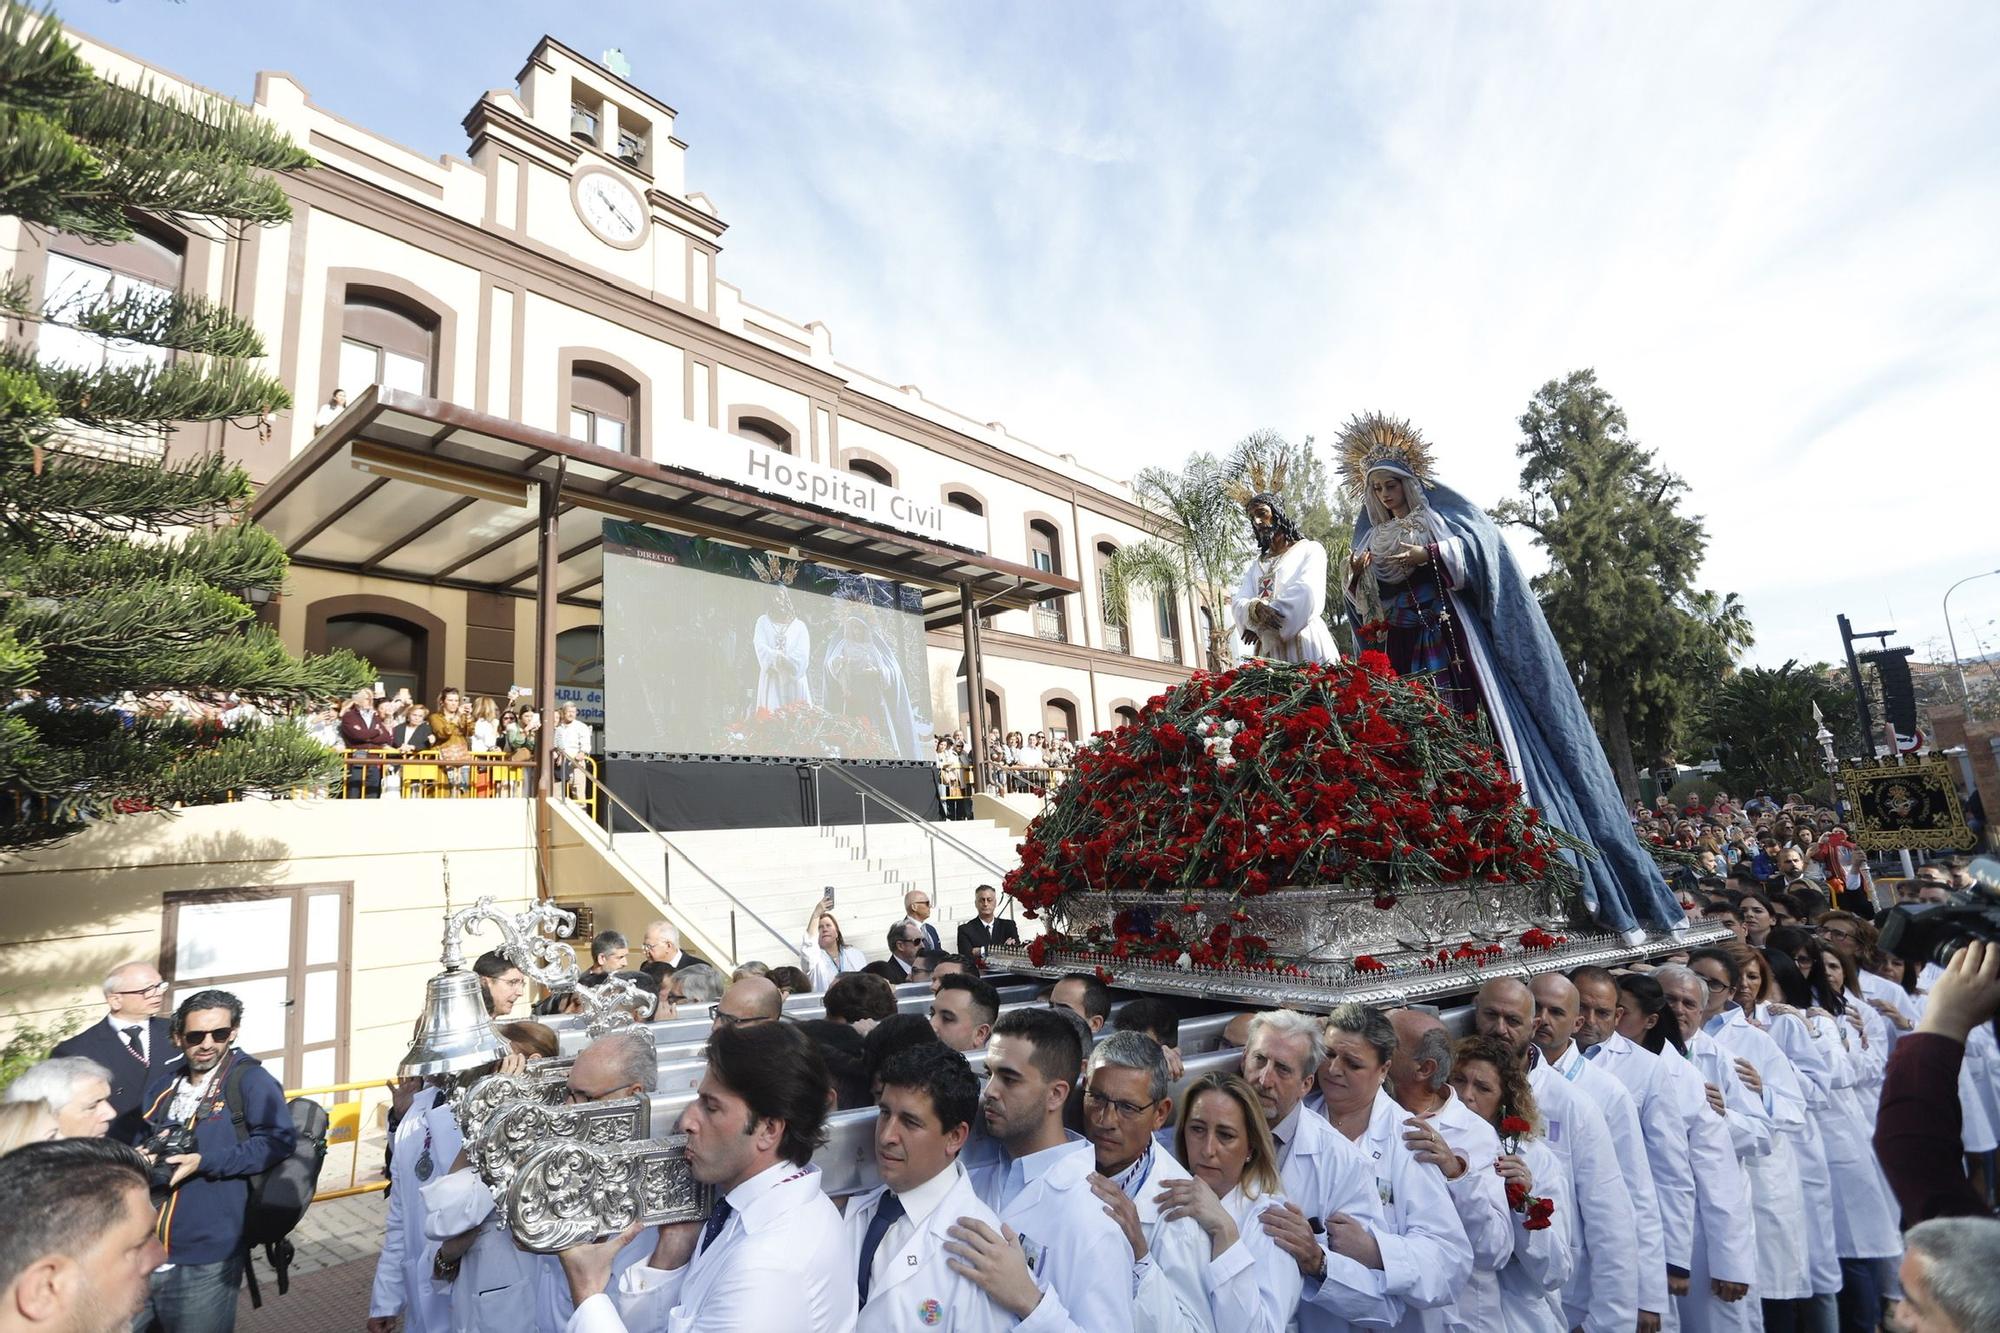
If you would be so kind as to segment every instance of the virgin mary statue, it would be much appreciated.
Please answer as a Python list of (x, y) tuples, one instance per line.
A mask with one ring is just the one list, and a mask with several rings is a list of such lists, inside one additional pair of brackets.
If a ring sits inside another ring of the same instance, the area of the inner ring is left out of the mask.
[(1528, 800), (1553, 823), (1595, 846), (1599, 856), (1581, 862), (1584, 905), (1601, 925), (1636, 944), (1647, 927), (1666, 931), (1686, 925), (1684, 914), (1652, 858), (1639, 845), (1611, 769), (1562, 655), (1530, 586), (1490, 518), (1458, 493), (1432, 479), (1429, 447), (1408, 422), (1372, 413), (1348, 421), (1339, 443), (1349, 485), (1361, 499), (1345, 592), (1361, 646), (1384, 651), (1400, 675), (1429, 675), (1444, 702), (1469, 715), (1483, 715)]

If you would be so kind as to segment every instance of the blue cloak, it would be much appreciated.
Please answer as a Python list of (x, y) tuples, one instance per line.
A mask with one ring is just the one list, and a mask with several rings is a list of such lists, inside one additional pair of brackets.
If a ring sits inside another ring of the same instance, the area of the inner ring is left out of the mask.
[[(1480, 637), (1495, 672), (1482, 674), (1481, 688), (1497, 692), (1513, 727), (1528, 801), (1541, 809), (1546, 820), (1595, 847), (1599, 856), (1581, 863), (1583, 905), (1605, 929), (1624, 934), (1641, 925), (1662, 931), (1684, 925), (1684, 914), (1652, 857), (1641, 847), (1611, 769), (1568, 668), (1529, 583), (1516, 564), (1496, 525), (1482, 510), (1445, 485), (1424, 484), (1425, 501), (1451, 534), (1465, 543), (1466, 587), (1452, 593), (1463, 632)], [(1357, 521), (1354, 548), (1360, 550), (1372, 525), (1365, 506)]]

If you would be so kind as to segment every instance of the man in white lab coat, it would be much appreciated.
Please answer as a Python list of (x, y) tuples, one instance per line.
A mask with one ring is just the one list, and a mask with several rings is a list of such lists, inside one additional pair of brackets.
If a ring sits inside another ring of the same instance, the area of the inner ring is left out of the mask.
[(424, 1210), (419, 1191), (428, 1181), (447, 1172), (462, 1146), (457, 1121), (449, 1106), (440, 1106), (438, 1089), (428, 1086), (417, 1091), (393, 1138), (389, 1174), (391, 1182), (387, 1223), (370, 1300), (367, 1333), (389, 1333), (400, 1314), (405, 1333), (446, 1333), (451, 1308), (449, 1288), (433, 1279), (433, 1260), (438, 1246), (424, 1235)]
[(1094, 1150), (1095, 1172), (1089, 1180), (1093, 1190), (1123, 1231), (1136, 1256), (1132, 1278), (1136, 1333), (1214, 1333), (1212, 1313), (1204, 1277), (1213, 1247), (1194, 1218), (1164, 1219), (1156, 1198), (1163, 1184), (1192, 1177), (1156, 1137), (1172, 1111), (1170, 1070), (1163, 1046), (1143, 1032), (1116, 1032), (1094, 1046), (1088, 1065), (1083, 1103), (1086, 1132)]
[(693, 1333), (844, 1333), (855, 1326), (857, 1302), (854, 1264), (839, 1212), (825, 1195), (811, 1158), (825, 1121), (830, 1077), (815, 1044), (792, 1024), (767, 1023), (716, 1028), (709, 1039), (707, 1071), (681, 1121), (689, 1167), (696, 1180), (714, 1187), (717, 1201), (706, 1221), (663, 1225), (651, 1263), (628, 1269), (611, 1288), (613, 1257), (637, 1229), (606, 1242), (572, 1248), (560, 1256), (576, 1306), (567, 1333)]
[[(1643, 1135), (1632, 1096), (1619, 1079), (1599, 1068), (1572, 1039), (1579, 1020), (1579, 995), (1574, 984), (1558, 973), (1536, 977), (1530, 988), (1537, 1004), (1532, 1039), (1545, 1065), (1596, 1106), (1602, 1116), (1631, 1199), (1634, 1212), (1639, 1333), (1658, 1333), (1668, 1302), (1668, 1274), (1664, 1260), (1661, 1216)], [(1580, 1314), (1585, 1302), (1574, 1297), (1584, 1286), (1573, 1279), (1569, 1295), (1572, 1318)]]
[(970, 1221), (953, 1237), (968, 1275), (998, 1297), (1003, 1273), (995, 1266), (1012, 1263), (1011, 1249), (1024, 1253), (1038, 1288), (1062, 1303), (1067, 1327), (1094, 1333), (1133, 1333), (1132, 1249), (1090, 1187), (1094, 1156), (1089, 1143), (1065, 1132), (1061, 1114), (1082, 1069), (1082, 1042), (1067, 1016), (1032, 1007), (1003, 1014), (989, 1039), (980, 1112), (988, 1136), (997, 1149), (968, 1169), (978, 1196), (1004, 1224), (997, 1236), (987, 1225)]
[(1402, 1301), (1380, 1290), (1381, 1257), (1372, 1233), (1382, 1225), (1383, 1209), (1370, 1160), (1322, 1116), (1303, 1105), (1327, 1050), (1320, 1020), (1289, 1009), (1261, 1012), (1251, 1020), (1243, 1067), (1244, 1077), (1257, 1095), (1276, 1144), (1286, 1206), (1259, 1214), (1260, 1225), (1298, 1265), (1304, 1281), (1298, 1312), (1300, 1333), (1341, 1333), (1354, 1326), (1390, 1327), (1403, 1317)]
[(1411, 1116), (1403, 1138), (1416, 1157), (1439, 1168), (1473, 1253), (1472, 1272), (1443, 1316), (1446, 1329), (1476, 1331), (1503, 1327), (1498, 1271), (1513, 1256), (1515, 1221), (1506, 1199), (1504, 1182), (1493, 1166), (1502, 1149), (1494, 1126), (1462, 1103), (1447, 1082), (1452, 1072), (1453, 1044), (1447, 1027), (1433, 1014), (1411, 1009), (1396, 1009), (1388, 1013), (1399, 1043), (1388, 1069), (1387, 1089)]
[(1536, 1000), (1526, 984), (1515, 978), (1497, 978), (1484, 984), (1475, 997), (1473, 1019), (1476, 1032), (1505, 1042), (1523, 1058), (1532, 1091), (1544, 1118), (1547, 1146), (1566, 1170), (1577, 1213), (1577, 1272), (1587, 1272), (1588, 1287), (1573, 1275), (1563, 1292), (1567, 1318), (1587, 1333), (1627, 1333), (1638, 1325), (1638, 1264), (1634, 1240), (1637, 1230), (1631, 1192), (1620, 1169), (1610, 1135), (1598, 1106), (1547, 1065), (1531, 1042)]
[[(883, 1186), (852, 1198), (842, 1219), (859, 1286), (859, 1333), (914, 1333), (937, 1328), (993, 1333), (1015, 1328), (1017, 1316), (953, 1266), (949, 1232), (971, 1218), (999, 1233), (997, 1216), (978, 1199), (959, 1159), (978, 1107), (980, 1085), (962, 1055), (941, 1044), (928, 1043), (898, 1052), (883, 1066), (874, 1151)], [(1022, 1261), (1014, 1275), (1016, 1290), (1030, 1313), (1020, 1328), (1061, 1328), (1060, 1305), (1042, 1297)]]

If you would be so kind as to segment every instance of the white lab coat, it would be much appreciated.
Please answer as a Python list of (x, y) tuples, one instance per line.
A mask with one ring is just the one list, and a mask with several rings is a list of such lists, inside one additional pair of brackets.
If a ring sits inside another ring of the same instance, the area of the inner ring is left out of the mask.
[[(975, 1333), (1002, 1333), (1017, 1326), (1014, 1316), (996, 1306), (981, 1288), (949, 1267), (950, 1256), (944, 1249), (950, 1228), (962, 1217), (974, 1218), (1000, 1233), (999, 1218), (978, 1199), (963, 1169), (955, 1160), (947, 1169), (954, 1179), (946, 1195), (923, 1218), (918, 1218), (896, 1250), (885, 1258), (886, 1240), (878, 1251), (868, 1302), (860, 1311), (855, 1327), (859, 1333), (921, 1333), (929, 1329), (947, 1328)], [(850, 1259), (850, 1275), (858, 1280), (860, 1256), (866, 1233), (887, 1190), (879, 1187), (851, 1200), (842, 1222)], [(1047, 1298), (1020, 1327), (1041, 1326), (1059, 1328), (1054, 1300)]]
[(442, 1333), (449, 1327), (449, 1291), (431, 1276), (437, 1244), (426, 1238), (418, 1167), (428, 1151), (430, 1166), (425, 1174), (432, 1180), (447, 1173), (461, 1146), (461, 1133), (450, 1106), (438, 1106), (439, 1094), (435, 1088), (420, 1089), (397, 1128), (391, 1151), (388, 1217), (370, 1299), (370, 1317), (402, 1315), (405, 1333)]
[(714, 1239), (679, 1269), (665, 1272), (640, 1263), (618, 1276), (612, 1292), (596, 1294), (577, 1307), (566, 1333), (770, 1333), (848, 1333), (856, 1327), (857, 1297), (854, 1259), (845, 1238), (841, 1215), (821, 1189), (819, 1168), (780, 1162), (728, 1193), (734, 1212)]
[(1662, 1220), (1644, 1136), (1632, 1096), (1619, 1078), (1599, 1068), (1572, 1041), (1551, 1065), (1596, 1105), (1602, 1115), (1631, 1197), (1634, 1211), (1638, 1309), (1662, 1315), (1669, 1306)]
[[(1704, 1066), (1721, 1066), (1715, 1080), (1728, 1108), (1750, 1098), (1727, 1059), (1704, 1033), (1697, 1033), (1689, 1055), (1684, 1057), (1670, 1045), (1662, 1048), (1661, 1059), (1686, 1128), (1690, 1163), (1695, 1183), (1694, 1229), (1688, 1294), (1674, 1299), (1682, 1333), (1743, 1333), (1762, 1323), (1756, 1292), (1755, 1234), (1747, 1194), (1747, 1177), (1727, 1113), (1718, 1114), (1707, 1100)], [(1713, 1293), (1711, 1279), (1746, 1284), (1754, 1289), (1742, 1301), (1721, 1302)]]
[(1807, 1244), (1808, 1280), (1814, 1295), (1838, 1294), (1843, 1284), (1835, 1240), (1835, 1190), (1824, 1148), (1820, 1124), (1830, 1113), (1830, 1093), (1835, 1075), (1825, 1046), (1814, 1040), (1803, 1017), (1795, 1015), (1773, 1016), (1768, 1005), (1758, 1005), (1757, 1018), (1796, 1070), (1805, 1110), (1801, 1123), (1793, 1132), (1795, 1154), (1799, 1163), (1801, 1189), (1805, 1202), (1805, 1239)]
[(1447, 1089), (1443, 1105), (1425, 1119), (1441, 1135), (1450, 1149), (1467, 1163), (1465, 1173), (1446, 1184), (1473, 1253), (1471, 1271), (1446, 1312), (1446, 1328), (1481, 1333), (1500, 1327), (1502, 1318), (1498, 1273), (1513, 1253), (1515, 1223), (1505, 1197), (1504, 1183), (1493, 1166), (1502, 1148), (1495, 1128)]
[[(1863, 1107), (1861, 1089), (1867, 1087), (1871, 1071), (1878, 1086), (1881, 1045), (1875, 1030), (1884, 1022), (1879, 1015), (1868, 1009), (1862, 1016), (1868, 1041), (1842, 1018), (1811, 1020), (1815, 1040), (1840, 1046), (1837, 1059), (1830, 1053), (1827, 1063), (1834, 1073), (1828, 1108), (1820, 1123), (1829, 1169), (1835, 1182), (1833, 1219), (1837, 1252), (1841, 1258), (1894, 1258), (1902, 1253), (1899, 1210), (1882, 1175), (1872, 1145), (1872, 1105)], [(1846, 998), (1856, 1012), (1866, 1007), (1850, 995)], [(1867, 1024), (1868, 1017), (1876, 1020), (1874, 1029)]]
[(1038, 1286), (1055, 1295), (1077, 1327), (1089, 1333), (1132, 1333), (1134, 1323), (1131, 1279), (1135, 1258), (1122, 1230), (1105, 1212), (1087, 1181), (1096, 1166), (1091, 1144), (1078, 1138), (1019, 1160), (1018, 1186), (1009, 1193), (1010, 1175), (1018, 1164), (1003, 1153), (968, 1168), (977, 1196), (1022, 1237)]
[[(475, 1229), (479, 1234), (461, 1259), (456, 1277), (448, 1286), (450, 1333), (482, 1333), (519, 1324), (525, 1312), (535, 1312), (546, 1280), (548, 1257), (522, 1251), (505, 1228), (490, 1191), (475, 1171), (469, 1168), (434, 1178), (421, 1189), (425, 1235), (436, 1243)], [(547, 1333), (559, 1333), (557, 1328), (534, 1322), (533, 1326)]]
[(1132, 1195), (1149, 1254), (1134, 1267), (1134, 1333), (1216, 1333), (1203, 1274), (1208, 1265), (1211, 1245), (1199, 1226), (1192, 1219), (1164, 1220), (1155, 1199), (1162, 1185), (1191, 1175), (1156, 1138), (1149, 1142), (1148, 1168), (1127, 1192)]
[(1274, 1242), (1258, 1219), (1267, 1209), (1283, 1207), (1283, 1195), (1245, 1196), (1239, 1184), (1219, 1201), (1235, 1222), (1240, 1238), (1220, 1255), (1204, 1263), (1203, 1275), (1214, 1326), (1229, 1333), (1284, 1333), (1291, 1325), (1299, 1306), (1303, 1280), (1295, 1261)]
[(1754, 1116), (1760, 1106), (1771, 1129), (1769, 1153), (1744, 1159), (1751, 1178), (1751, 1200), (1758, 1251), (1757, 1293), (1760, 1299), (1794, 1300), (1812, 1296), (1805, 1212), (1806, 1206), (1794, 1136), (1804, 1121), (1804, 1100), (1795, 1069), (1767, 1033), (1751, 1027), (1733, 1004), (1705, 1024), (1704, 1030), (1728, 1056), (1744, 1060), (1756, 1070), (1764, 1086), (1762, 1098), (1752, 1096), (1747, 1111)]
[[(1317, 1223), (1336, 1211), (1366, 1222), (1378, 1237), (1385, 1233), (1384, 1211), (1369, 1159), (1318, 1113), (1302, 1103), (1273, 1130), (1284, 1142), (1280, 1148), (1280, 1171), (1284, 1196)], [(1304, 1278), (1298, 1315), (1300, 1333), (1343, 1333), (1352, 1326), (1387, 1327), (1403, 1317), (1402, 1300), (1384, 1291), (1381, 1274), (1327, 1248), (1323, 1237), (1321, 1243), (1326, 1265), (1324, 1279)]]
[(1447, 1311), (1472, 1268), (1472, 1249), (1440, 1169), (1417, 1159), (1402, 1140), (1409, 1114), (1384, 1088), (1377, 1091), (1364, 1132), (1354, 1143), (1369, 1161), (1384, 1212), (1384, 1225), (1374, 1232), (1384, 1261), (1382, 1270), (1366, 1270), (1382, 1292), (1400, 1299), (1404, 1312), (1392, 1327), (1402, 1333), (1440, 1333), (1448, 1326)]
[(1693, 1245), (1695, 1194), (1687, 1127), (1679, 1097), (1672, 1088), (1672, 1075), (1663, 1058), (1615, 1032), (1592, 1050), (1592, 1065), (1619, 1080), (1631, 1096), (1639, 1121), (1659, 1213), (1661, 1242), (1666, 1264), (1686, 1271), (1690, 1266)]
[(1571, 1326), (1564, 1309), (1562, 1293), (1573, 1271), (1577, 1246), (1573, 1234), (1579, 1217), (1567, 1174), (1561, 1162), (1542, 1137), (1522, 1138), (1518, 1152), (1533, 1178), (1531, 1194), (1549, 1198), (1553, 1206), (1549, 1227), (1531, 1231), (1525, 1228), (1526, 1212), (1508, 1213), (1514, 1233), (1508, 1261), (1498, 1273), (1502, 1322), (1486, 1327), (1503, 1329), (1508, 1333), (1567, 1333)]
[(1637, 1232), (1634, 1204), (1604, 1118), (1594, 1103), (1533, 1052), (1529, 1083), (1544, 1121), (1546, 1144), (1566, 1169), (1571, 1194), (1576, 1200), (1575, 1262), (1564, 1293), (1566, 1314), (1572, 1325), (1593, 1333), (1627, 1333), (1637, 1322), (1638, 1265), (1633, 1239)]

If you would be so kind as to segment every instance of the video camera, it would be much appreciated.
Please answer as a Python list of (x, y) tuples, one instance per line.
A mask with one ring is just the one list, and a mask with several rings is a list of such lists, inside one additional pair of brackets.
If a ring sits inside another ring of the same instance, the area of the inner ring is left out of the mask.
[(1980, 873), (1995, 864), (1983, 858), (1971, 868), (1978, 881), (1973, 887), (1954, 893), (1949, 902), (1890, 907), (1878, 920), (1879, 944), (1883, 951), (1919, 964), (1932, 963), (1942, 966), (1966, 943), (1975, 939), (2000, 944), (2000, 887), (1990, 873)]

